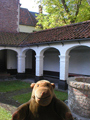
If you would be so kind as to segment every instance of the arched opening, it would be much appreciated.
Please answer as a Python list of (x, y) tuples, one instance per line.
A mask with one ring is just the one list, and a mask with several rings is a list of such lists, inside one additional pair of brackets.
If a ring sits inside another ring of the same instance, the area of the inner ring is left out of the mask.
[(25, 66), (25, 72), (27, 77), (31, 77), (35, 76), (35, 71), (36, 61), (35, 56), (36, 54), (34, 50), (29, 49), (26, 53)]
[(0, 50), (0, 72), (1, 76), (3, 74), (8, 74), (13, 75), (17, 73), (17, 53), (14, 51), (13, 50), (3, 49), (4, 50)]
[(60, 60), (59, 56), (60, 54), (58, 50), (54, 48), (51, 48), (47, 49), (44, 53), (44, 60), (43, 69), (44, 77), (52, 78), (56, 79), (54, 78), (59, 79), (60, 69), (60, 65), (58, 64), (60, 64), (59, 60), (60, 62), (59, 58)]
[(0, 50), (0, 73), (5, 72), (6, 72), (7, 66), (7, 50)]
[(69, 56), (70, 54), (69, 65), (69, 77), (78, 76), (90, 76), (90, 48), (85, 46), (78, 46), (80, 47), (76, 47), (70, 51)]

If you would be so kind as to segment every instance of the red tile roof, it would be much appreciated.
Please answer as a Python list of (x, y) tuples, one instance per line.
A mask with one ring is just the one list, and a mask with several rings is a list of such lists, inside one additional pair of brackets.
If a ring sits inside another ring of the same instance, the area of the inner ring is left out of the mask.
[(0, 32), (0, 45), (3, 46), (20, 46), (18, 45), (22, 43), (21, 42), (30, 34), (24, 33), (12, 33), (4, 32)]
[(20, 23), (18, 24), (22, 25), (35, 26), (36, 26), (37, 21), (36, 21), (35, 17), (31, 14), (29, 10), (25, 8), (20, 8)]
[(0, 35), (0, 45), (6, 45), (11, 46), (9, 45), (18, 46), (28, 46), (38, 44), (44, 44), (50, 42), (56, 42), (67, 41), (67, 43), (70, 39), (71, 41), (79, 39), (81, 40), (85, 39), (90, 38), (90, 20), (85, 22), (70, 25), (62, 26), (57, 28), (49, 29), (37, 32), (32, 33), (28, 34), (30, 33), (7, 33), (1, 32)]
[(49, 29), (45, 30), (34, 33), (30, 33), (30, 34), (26, 40), (21, 43), (21, 45), (28, 45), (38, 43), (54, 42), (57, 41), (63, 41), (67, 40), (66, 41), (72, 40), (76, 39), (74, 40), (86, 38), (90, 38), (90, 20), (85, 22), (74, 24), (69, 25), (58, 27), (59, 28)]

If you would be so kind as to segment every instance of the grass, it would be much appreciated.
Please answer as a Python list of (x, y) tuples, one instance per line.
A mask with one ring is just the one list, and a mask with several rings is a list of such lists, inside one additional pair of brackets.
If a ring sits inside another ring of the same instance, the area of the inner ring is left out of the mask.
[(54, 92), (56, 96), (59, 100), (64, 101), (68, 99), (68, 93), (67, 92), (63, 92), (55, 90), (54, 91)]
[(31, 94), (32, 93), (24, 93), (26, 94), (17, 95), (12, 97), (12, 98), (22, 104), (23, 103), (24, 103), (30, 100)]
[[(24, 103), (28, 101), (29, 99), (30, 101), (31, 93), (27, 93), (25, 94), (24, 94), (13, 96), (13, 99), (19, 102), (20, 103)], [(68, 94), (66, 92), (62, 92), (54, 90), (56, 96), (59, 100), (64, 101), (68, 98)]]
[(4, 108), (0, 107), (0, 120), (11, 120), (11, 116), (12, 116), (10, 112), (6, 111)]
[(4, 81), (0, 82), (0, 92), (5, 92), (18, 90), (26, 88), (29, 88), (30, 87), (30, 83), (28, 83), (17, 80), (18, 81)]

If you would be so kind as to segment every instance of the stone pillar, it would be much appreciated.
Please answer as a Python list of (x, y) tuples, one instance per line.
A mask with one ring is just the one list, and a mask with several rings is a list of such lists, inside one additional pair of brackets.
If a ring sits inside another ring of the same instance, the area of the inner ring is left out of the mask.
[(36, 73), (35, 82), (37, 82), (39, 80), (43, 79), (43, 60), (44, 56), (35, 56), (36, 58)]
[(18, 59), (17, 64), (18, 64), (17, 69), (18, 75), (17, 73), (17, 78), (25, 78), (25, 55), (20, 55), (16, 56), (18, 57), (17, 61)]
[(62, 55), (58, 56), (60, 57), (60, 76), (59, 80), (60, 79), (58, 88), (59, 87), (61, 89), (67, 89), (67, 82), (66, 81), (68, 77), (68, 73), (69, 61), (69, 55)]

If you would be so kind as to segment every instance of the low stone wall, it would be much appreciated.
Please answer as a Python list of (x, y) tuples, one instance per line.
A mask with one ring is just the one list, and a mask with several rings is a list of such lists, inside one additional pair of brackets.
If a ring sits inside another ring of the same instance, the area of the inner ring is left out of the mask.
[(68, 78), (67, 82), (68, 84), (68, 105), (72, 113), (75, 113), (73, 114), (80, 117), (77, 118), (81, 117), (83, 119), (77, 119), (80, 120), (86, 120), (86, 118), (90, 120), (90, 77), (81, 77), (77, 78), (75, 77), (71, 77), (73, 78)]

